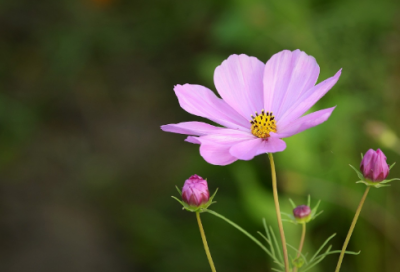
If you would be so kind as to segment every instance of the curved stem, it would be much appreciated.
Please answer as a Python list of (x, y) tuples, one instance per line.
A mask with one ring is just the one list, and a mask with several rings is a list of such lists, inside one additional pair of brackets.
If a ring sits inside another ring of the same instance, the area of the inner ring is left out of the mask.
[(351, 236), (353, 232), (360, 213), (362, 209), (364, 203), (370, 188), (368, 185), (361, 200), (357, 209), (356, 213), (354, 217), (348, 233), (342, 248), (335, 272), (339, 272), (342, 262), (344, 257), (345, 251), (349, 242)]
[(289, 263), (287, 250), (285, 237), (283, 227), (278, 197), (277, 184), (275, 166), (272, 153), (268, 153), (268, 156), (270, 161), (271, 167), (272, 183), (274, 200), (277, 217), (281, 240), (282, 244), (284, 260), (285, 268), (285, 272), (289, 272)]
[[(302, 234), (299, 246), (298, 253), (296, 259), (300, 258), (302, 249), (303, 248), (306, 232), (306, 223), (302, 223)], [(297, 267), (294, 267), (293, 272), (297, 272)]]
[(216, 272), (216, 271), (209, 249), (205, 235), (205, 234), (201, 221), (200, 217), (200, 213), (198, 212), (196, 212), (196, 216), (200, 231), (204, 247), (212, 272)]

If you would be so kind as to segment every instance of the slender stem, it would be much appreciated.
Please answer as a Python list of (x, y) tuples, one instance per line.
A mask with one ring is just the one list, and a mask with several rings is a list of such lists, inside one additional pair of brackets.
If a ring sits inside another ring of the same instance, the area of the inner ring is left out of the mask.
[(284, 232), (281, 215), (279, 204), (277, 186), (277, 184), (275, 166), (272, 153), (268, 153), (269, 158), (271, 166), (272, 183), (274, 200), (277, 217), (281, 240), (282, 244), (284, 260), (285, 268), (285, 272), (289, 272), (289, 263), (288, 254), (287, 250), (285, 237)]
[(216, 271), (209, 249), (205, 235), (205, 234), (201, 221), (200, 217), (200, 213), (198, 212), (196, 212), (196, 216), (200, 231), (202, 239), (204, 246), (205, 251), (210, 265), (212, 272), (216, 272)]
[(348, 233), (342, 248), (335, 272), (339, 272), (342, 262), (344, 257), (345, 251), (349, 242), (349, 241), (354, 229), (360, 213), (362, 209), (364, 203), (370, 188), (368, 185), (361, 200), (358, 206), (356, 213), (354, 217)]
[[(302, 223), (302, 233), (300, 242), (298, 252), (296, 259), (300, 258), (302, 249), (303, 248), (306, 232), (306, 223)], [(293, 272), (297, 272), (297, 267), (294, 267)]]

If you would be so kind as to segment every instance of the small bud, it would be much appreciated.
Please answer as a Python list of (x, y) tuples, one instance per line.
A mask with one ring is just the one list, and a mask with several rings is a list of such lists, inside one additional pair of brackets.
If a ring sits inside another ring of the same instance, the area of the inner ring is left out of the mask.
[(300, 205), (293, 209), (293, 214), (295, 218), (298, 223), (305, 223), (309, 221), (310, 221), (311, 210), (309, 206), (305, 205)]
[(186, 180), (182, 189), (182, 200), (187, 204), (190, 206), (195, 207), (199, 207), (204, 204), (205, 204), (209, 201), (210, 197), (207, 181), (205, 180), (201, 177), (197, 175), (194, 175), (190, 177), (190, 178)]
[(374, 182), (380, 182), (386, 179), (389, 173), (389, 166), (386, 162), (386, 157), (383, 152), (379, 149), (376, 151), (369, 149), (363, 158), (360, 165), (360, 169), (365, 179)]

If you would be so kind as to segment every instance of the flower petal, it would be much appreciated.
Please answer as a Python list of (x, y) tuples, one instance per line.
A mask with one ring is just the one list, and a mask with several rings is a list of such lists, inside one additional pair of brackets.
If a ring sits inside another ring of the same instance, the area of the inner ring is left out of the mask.
[(226, 165), (232, 163), (238, 159), (229, 153), (229, 150), (234, 144), (256, 138), (252, 134), (228, 129), (223, 130), (225, 131), (220, 131), (220, 134), (216, 134), (203, 136), (199, 137), (187, 137), (186, 141), (200, 144), (200, 153), (203, 158), (209, 163), (216, 165)]
[(176, 133), (189, 135), (193, 135), (200, 136), (215, 133), (219, 130), (223, 130), (225, 128), (216, 127), (206, 123), (200, 122), (180, 122), (182, 123), (174, 124), (170, 124), (161, 126), (161, 129), (166, 132)]
[(224, 101), (220, 99), (209, 89), (199, 85), (184, 84), (186, 85), (176, 85), (174, 89), (179, 101), (181, 107), (189, 113), (209, 119), (223, 126), (234, 129), (238, 129), (244, 131), (249, 131), (250, 128), (249, 121), (247, 120), (238, 113)]
[(320, 99), (335, 85), (339, 78), (341, 74), (341, 68), (334, 76), (325, 80), (304, 93), (289, 109), (285, 112), (277, 122), (278, 132), (280, 127), (285, 127), (292, 122), (297, 119), (301, 116), (307, 111)]
[(282, 151), (286, 148), (286, 144), (283, 140), (274, 137), (270, 137), (266, 140), (259, 138), (249, 140), (240, 142), (232, 146), (229, 151), (231, 155), (239, 159), (244, 160), (251, 160), (256, 156), (265, 153), (273, 153)]
[(314, 57), (308, 55), (300, 50), (291, 51), (285, 50), (274, 55), (267, 63), (265, 68), (263, 81), (264, 85), (264, 103), (266, 111), (272, 111), (277, 121), (279, 120), (281, 115), (303, 94), (308, 90), (314, 86), (318, 78), (319, 72), (319, 67)]
[(241, 54), (243, 55), (232, 55), (219, 66), (215, 69), (214, 78), (214, 82), (218, 92), (220, 95), (228, 104), (245, 118), (249, 120), (251, 119), (251, 115), (258, 111), (260, 112), (263, 108), (263, 83), (262, 81), (265, 64), (256, 58)]
[(335, 108), (336, 107), (334, 107), (326, 109), (320, 110), (304, 116), (287, 125), (283, 128), (278, 131), (279, 132), (274, 134), (280, 138), (284, 138), (292, 136), (305, 130), (318, 125), (324, 122), (328, 119)]

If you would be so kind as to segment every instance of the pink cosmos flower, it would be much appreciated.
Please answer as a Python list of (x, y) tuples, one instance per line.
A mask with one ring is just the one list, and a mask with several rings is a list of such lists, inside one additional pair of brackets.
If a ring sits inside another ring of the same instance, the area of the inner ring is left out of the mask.
[(226, 165), (238, 160), (250, 160), (256, 155), (283, 151), (287, 146), (282, 139), (296, 134), (322, 123), (328, 119), (335, 107), (317, 111), (303, 116), (312, 106), (334, 86), (341, 74), (341, 69), (332, 77), (316, 85), (320, 70), (315, 58), (299, 50), (291, 51), (285, 50), (272, 56), (270, 60), (265, 64), (256, 58), (245, 55), (232, 55), (214, 70), (214, 82), (217, 90), (222, 99), (218, 98), (211, 89), (198, 85), (187, 84), (175, 86), (174, 90), (183, 109), (192, 114), (206, 118), (222, 126), (218, 127), (202, 122), (186, 122), (165, 125), (161, 127), (163, 131), (191, 135), (185, 141), (196, 144), (200, 144), (200, 154), (207, 162), (217, 165)]

